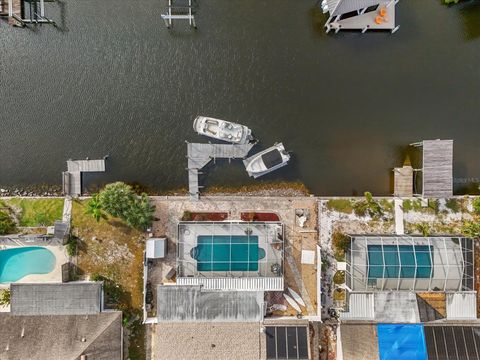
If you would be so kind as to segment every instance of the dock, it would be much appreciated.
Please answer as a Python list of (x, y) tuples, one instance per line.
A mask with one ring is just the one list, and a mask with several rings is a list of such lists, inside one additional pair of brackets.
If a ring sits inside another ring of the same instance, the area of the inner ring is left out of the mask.
[(342, 30), (359, 30), (363, 33), (369, 30), (389, 30), (394, 34), (399, 28), (395, 22), (396, 3), (400, 0), (358, 0), (354, 1), (350, 0), (318, 0), (324, 13), (328, 13), (329, 17), (325, 25), (327, 33), (333, 30), (336, 33)]
[(202, 174), (200, 170), (213, 160), (220, 159), (242, 159), (246, 158), (249, 152), (256, 143), (251, 143), (243, 145), (232, 144), (190, 143), (187, 142), (188, 173), (189, 175), (189, 193), (192, 200), (199, 200), (199, 191), (201, 187), (198, 178), (200, 174)]
[(415, 147), (422, 147), (422, 169), (415, 169), (415, 172), (420, 173), (422, 177), (422, 191), (420, 195), (425, 198), (448, 198), (453, 196), (453, 140), (425, 140), (411, 145)]
[(394, 168), (394, 197), (413, 197), (413, 170), (412, 166), (406, 165), (406, 166)]
[(82, 196), (82, 172), (105, 172), (105, 158), (100, 160), (92, 160), (88, 159), (84, 160), (67, 160), (67, 171), (62, 173), (62, 183), (63, 193), (67, 196)]

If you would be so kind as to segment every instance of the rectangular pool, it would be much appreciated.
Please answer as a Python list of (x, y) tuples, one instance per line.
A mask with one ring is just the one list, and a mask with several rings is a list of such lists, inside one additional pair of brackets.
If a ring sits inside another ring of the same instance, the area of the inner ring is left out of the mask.
[(192, 257), (197, 260), (197, 271), (258, 271), (258, 264), (259, 256), (266, 251), (259, 249), (258, 242), (258, 236), (238, 236), (202, 235), (197, 237), (197, 246), (192, 249)]
[(382, 245), (368, 245), (368, 278), (429, 278), (432, 270), (433, 247), (426, 245), (383, 245), (383, 252)]

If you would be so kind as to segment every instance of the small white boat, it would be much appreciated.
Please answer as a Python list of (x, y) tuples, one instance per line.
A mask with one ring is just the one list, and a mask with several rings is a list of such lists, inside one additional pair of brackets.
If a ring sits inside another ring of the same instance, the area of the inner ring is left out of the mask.
[(282, 143), (278, 143), (271, 147), (252, 156), (248, 158), (243, 161), (247, 171), (249, 175), (255, 178), (262, 176), (282, 167), (286, 165), (290, 159), (290, 155), (285, 149)]
[(284, 293), (283, 295), (286, 300), (292, 307), (293, 308), (299, 313), (301, 313), (301, 309), (299, 305), (288, 295)]
[(270, 312), (271, 311), (285, 311), (287, 310), (287, 306), (282, 304), (274, 304), (269, 307)]
[(235, 144), (246, 144), (253, 140), (250, 129), (243, 125), (223, 120), (198, 115), (193, 124), (193, 128), (198, 134)]
[(306, 306), (303, 300), (299, 294), (289, 287), (288, 286), (288, 290), (292, 298), (301, 306), (305, 308)]

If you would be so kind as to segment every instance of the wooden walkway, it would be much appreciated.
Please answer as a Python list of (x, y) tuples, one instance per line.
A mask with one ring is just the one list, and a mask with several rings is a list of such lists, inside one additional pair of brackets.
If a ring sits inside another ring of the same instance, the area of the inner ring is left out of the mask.
[(188, 170), (189, 176), (189, 193), (192, 199), (198, 200), (200, 187), (198, 179), (198, 175), (201, 174), (200, 170), (212, 160), (219, 158), (226, 159), (244, 159), (255, 144), (253, 143), (244, 145), (226, 144), (214, 144), (192, 143), (187, 143)]
[(63, 193), (68, 196), (82, 196), (82, 172), (105, 172), (105, 159), (101, 160), (71, 160), (67, 161), (67, 171), (62, 173)]

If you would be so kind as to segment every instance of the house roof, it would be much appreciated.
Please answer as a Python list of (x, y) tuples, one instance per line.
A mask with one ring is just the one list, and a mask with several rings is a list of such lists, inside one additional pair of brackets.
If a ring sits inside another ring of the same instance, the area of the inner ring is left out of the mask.
[(146, 241), (146, 257), (155, 259), (156, 258), (164, 258), (166, 254), (165, 255), (166, 243), (167, 239), (165, 238), (151, 238)]
[(260, 330), (260, 322), (248, 323), (195, 323), (183, 322), (181, 323), (164, 323), (156, 325), (154, 338), (153, 340), (152, 359), (159, 360), (167, 359), (172, 360), (203, 360), (208, 359), (257, 360), (265, 357), (265, 336)]
[(11, 311), (12, 315), (77, 315), (98, 314), (102, 309), (102, 282), (74, 282), (70, 283), (11, 283)]
[(341, 324), (340, 328), (342, 352), (343, 352), (343, 360), (355, 360), (359, 359), (368, 360), (379, 360), (378, 351), (377, 326), (373, 324)]
[(219, 322), (229, 322), (233, 321), (242, 322), (262, 321), (264, 312), (263, 307), (263, 292), (243, 291), (204, 291), (201, 286), (191, 286), (159, 285), (157, 288), (157, 316), (159, 322), (175, 322), (179, 321), (202, 322), (214, 321)]
[(2, 336), (0, 336), (0, 356), (1, 360), (34, 359), (65, 360), (67, 359), (76, 360), (82, 355), (87, 355), (87, 359), (106, 360), (122, 359), (122, 313), (116, 311), (86, 316), (82, 315), (72, 316), (17, 316), (6, 313), (0, 313), (0, 329), (2, 329)]

